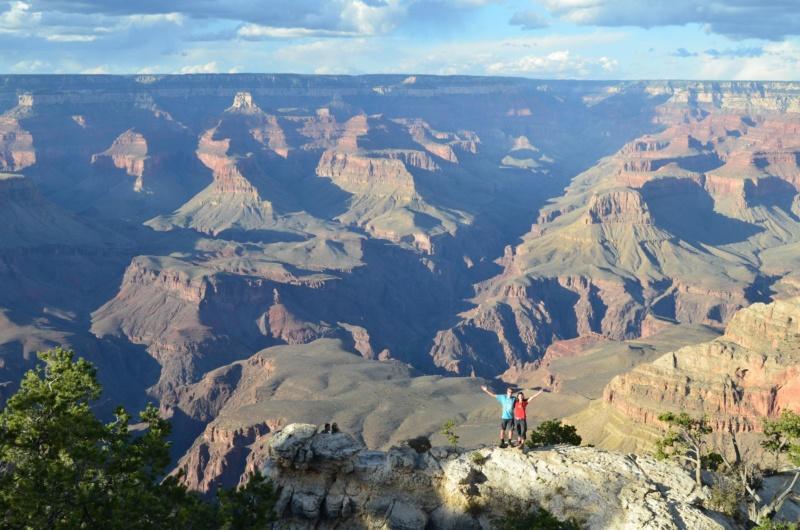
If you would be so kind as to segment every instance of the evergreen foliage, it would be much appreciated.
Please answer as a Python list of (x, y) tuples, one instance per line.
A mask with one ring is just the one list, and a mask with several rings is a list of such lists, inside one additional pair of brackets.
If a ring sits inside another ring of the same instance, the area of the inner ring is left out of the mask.
[(517, 510), (509, 511), (503, 519), (497, 522), (499, 530), (579, 530), (581, 527), (575, 520), (561, 521), (544, 508), (538, 507), (530, 511), (526, 512)]
[(111, 423), (104, 423), (96, 417), (91, 406), (103, 393), (94, 367), (84, 359), (75, 360), (73, 352), (57, 348), (39, 355), (42, 363), (25, 375), (17, 392), (9, 398), (0, 416), (0, 527), (16, 529), (63, 529), (86, 528), (122, 529), (214, 529), (265, 528), (272, 515), (276, 495), (272, 486), (259, 475), (254, 475), (245, 487), (219, 493), (217, 502), (208, 502), (186, 488), (175, 475), (162, 479), (170, 462), (168, 437), (172, 426), (149, 404), (139, 416), (144, 428), (140, 433), (131, 431), (131, 414), (119, 407)]
[(542, 422), (536, 429), (532, 431), (527, 442), (527, 447), (534, 448), (563, 444), (578, 446), (582, 443), (582, 438), (578, 435), (575, 426), (564, 424), (559, 419), (550, 419)]

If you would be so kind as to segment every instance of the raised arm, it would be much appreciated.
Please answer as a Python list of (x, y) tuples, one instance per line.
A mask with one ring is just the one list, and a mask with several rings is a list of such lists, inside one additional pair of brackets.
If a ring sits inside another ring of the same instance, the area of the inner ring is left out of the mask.
[(525, 401), (529, 401), (537, 397), (547, 390), (545, 388), (541, 388), (537, 393), (526, 399), (528, 400)]
[(493, 393), (484, 385), (485, 386), (481, 386), (481, 390), (488, 395), (492, 397), (495, 397), (495, 394)]

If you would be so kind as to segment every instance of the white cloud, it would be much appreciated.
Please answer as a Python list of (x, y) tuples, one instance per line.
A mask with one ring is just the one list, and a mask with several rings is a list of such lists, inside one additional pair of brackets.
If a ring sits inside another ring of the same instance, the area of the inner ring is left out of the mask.
[(288, 45), (277, 50), (274, 54), (275, 59), (289, 63), (312, 65), (316, 68), (337, 64), (341, 66), (346, 64), (347, 60), (363, 56), (371, 51), (377, 51), (376, 42), (370, 46), (369, 40), (362, 38), (358, 38), (336, 43), (332, 46), (330, 41), (324, 40), (319, 40), (301, 44)]
[(24, 60), (18, 62), (11, 66), (11, 70), (16, 73), (33, 73), (45, 70), (45, 69), (50, 67), (50, 63), (45, 61), (37, 60)]
[(145, 14), (129, 15), (122, 18), (123, 23), (126, 23), (130, 25), (148, 26), (163, 23), (168, 23), (178, 25), (184, 25), (185, 18), (183, 14), (175, 12), (170, 13), (152, 14)]
[(181, 13), (143, 14), (120, 16), (109, 16), (96, 14), (70, 13), (57, 10), (44, 12), (33, 9), (32, 4), (22, 1), (14, 1), (8, 4), (8, 9), (0, 13), (0, 34), (12, 35), (22, 38), (36, 38), (55, 43), (88, 43), (103, 38), (112, 38), (134, 28), (153, 27), (162, 24), (182, 25), (185, 19)]
[(242, 38), (247, 39), (291, 39), (315, 37), (347, 37), (357, 35), (353, 32), (328, 30), (320, 30), (304, 28), (292, 28), (265, 26), (257, 24), (246, 24), (237, 29), (237, 35)]
[(204, 64), (192, 65), (185, 66), (179, 69), (178, 73), (183, 74), (193, 74), (218, 73), (218, 66), (216, 61), (212, 61)]
[(155, 74), (161, 72), (162, 70), (161, 68), (154, 66), (149, 66), (141, 68), (135, 73), (143, 75)]
[[(536, 65), (548, 64), (551, 70), (559, 73), (561, 77), (588, 77), (587, 69), (603, 76), (612, 68), (616, 68), (616, 64), (607, 58), (589, 59), (582, 58), (582, 62), (578, 62), (578, 56), (572, 56), (580, 50), (592, 50), (601, 44), (617, 42), (627, 35), (622, 32), (596, 32), (574, 35), (557, 35), (525, 36), (492, 41), (457, 41), (418, 50), (411, 50), (395, 70), (405, 72), (426, 72), (448, 75), (466, 73), (476, 74), (509, 75), (545, 75), (544, 69), (540, 65), (536, 74), (533, 70)], [(568, 54), (572, 60), (559, 69), (555, 69), (564, 53)], [(568, 66), (582, 66), (581, 71), (568, 72)]]
[(764, 46), (762, 55), (747, 57), (723, 56), (712, 56), (705, 54), (698, 58), (700, 63), (699, 70), (699, 77), (709, 79), (756, 80), (784, 80), (788, 81), (797, 79), (797, 73), (800, 68), (800, 44), (792, 41), (773, 43)]
[(53, 33), (45, 35), (45, 40), (53, 42), (92, 42), (97, 39), (97, 35), (83, 34), (70, 34)]
[(617, 62), (606, 57), (589, 58), (576, 55), (567, 50), (558, 50), (545, 55), (528, 55), (512, 61), (490, 63), (486, 67), (486, 72), (492, 74), (541, 75), (560, 77), (585, 77), (602, 72), (611, 72), (616, 68)]
[(446, 75), (461, 74), (546, 75), (550, 72), (561, 77), (609, 77), (611, 72), (616, 72), (618, 65), (613, 59), (592, 52), (599, 44), (616, 42), (626, 37), (624, 32), (595, 31), (577, 35), (557, 35), (525, 36), (496, 40), (455, 40), (433, 45), (412, 40), (385, 38), (358, 38), (336, 41), (334, 46), (329, 40), (319, 40), (282, 46), (270, 55), (270, 59), (283, 66), (284, 71), (305, 71), (330, 74), (369, 72), (374, 73), (426, 73)]
[(532, 10), (526, 10), (524, 11), (519, 11), (514, 14), (509, 21), (509, 25), (515, 25), (520, 26), (524, 29), (529, 30), (541, 29), (550, 25), (547, 20), (537, 12)]
[(345, 27), (349, 27), (363, 35), (386, 34), (394, 29), (405, 15), (409, 2), (404, 2), (400, 0), (384, 0), (380, 3), (369, 3), (362, 0), (347, 0), (341, 8), (340, 17)]
[(709, 32), (728, 36), (735, 39), (754, 38), (780, 40), (790, 35), (800, 35), (800, 12), (796, 1), (788, 0), (561, 0), (539, 0), (552, 14), (573, 23), (606, 26), (637, 26), (645, 28), (660, 26), (695, 24), (701, 25)]
[(102, 75), (111, 73), (106, 65), (102, 65), (91, 68), (85, 69), (80, 72), (81, 74), (92, 75)]
[(10, 3), (8, 9), (0, 14), (0, 33), (15, 33), (22, 30), (31, 29), (36, 26), (41, 22), (42, 16), (41, 12), (31, 10), (32, 5), (22, 1), (15, 1)]

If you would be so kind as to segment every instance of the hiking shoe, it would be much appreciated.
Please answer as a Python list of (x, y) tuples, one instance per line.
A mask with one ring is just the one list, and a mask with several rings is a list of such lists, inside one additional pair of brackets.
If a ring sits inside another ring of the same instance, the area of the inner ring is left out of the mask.
[(499, 445), (500, 448), (506, 448), (507, 446), (505, 441), (501, 441)]

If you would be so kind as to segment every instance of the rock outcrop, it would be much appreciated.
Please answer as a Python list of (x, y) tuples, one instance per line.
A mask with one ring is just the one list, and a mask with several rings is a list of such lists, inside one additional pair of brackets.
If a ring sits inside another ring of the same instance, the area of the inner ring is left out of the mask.
[(36, 163), (36, 154), (31, 133), (23, 129), (20, 125), (18, 120), (13, 117), (3, 114), (0, 118), (0, 171), (9, 172), (19, 171)]
[(380, 197), (395, 196), (399, 200), (410, 200), (415, 192), (413, 178), (406, 168), (402, 160), (391, 158), (375, 158), (334, 151), (327, 151), (322, 155), (316, 170), (318, 176), (330, 178), (340, 187), (349, 192), (361, 195), (368, 194)]
[(420, 119), (408, 120), (396, 120), (406, 126), (413, 140), (434, 155), (448, 162), (455, 163), (460, 162), (453, 148), (458, 149), (465, 153), (473, 154), (477, 153), (480, 139), (473, 131), (460, 131), (456, 133), (439, 131), (434, 129), (426, 122)]
[(214, 182), (171, 214), (159, 216), (146, 223), (156, 230), (169, 230), (177, 227), (192, 228), (200, 232), (214, 235), (229, 229), (246, 230), (255, 230), (273, 228), (277, 222), (271, 203), (262, 199), (256, 188), (242, 173), (239, 167), (237, 158), (229, 153), (230, 139), (215, 139), (217, 127), (207, 131), (200, 137), (196, 154), (199, 160), (212, 171)]
[(110, 159), (112, 163), (116, 168), (124, 170), (130, 176), (135, 177), (133, 189), (137, 192), (143, 191), (144, 187), (144, 182), (143, 177), (145, 169), (145, 165), (148, 159), (148, 148), (146, 139), (142, 134), (131, 129), (129, 129), (116, 138), (110, 147), (105, 151), (101, 153), (93, 155), (91, 160), (93, 165), (104, 158)]
[[(185, 386), (162, 403), (166, 413), (178, 421), (188, 417), (193, 430), (200, 425), (202, 431), (191, 434), (196, 437), (177, 467), (186, 471), (185, 481), (191, 488), (207, 493), (219, 486), (233, 486), (250, 470), (263, 464), (267, 458), (267, 442), (274, 433), (292, 422), (336, 422), (344, 429), (355, 432), (372, 447), (384, 447), (404, 439), (436, 432), (446, 419), (456, 415), (480, 422), (487, 406), (494, 406), (480, 394), (480, 381), (468, 378), (415, 377), (410, 366), (393, 360), (367, 360), (345, 349), (351, 340), (327, 338), (301, 345), (270, 347), (246, 359), (218, 368), (196, 383)], [(365, 395), (375, 396), (369, 400), (364, 399)]]
[(250, 92), (237, 92), (232, 105), (225, 111), (227, 116), (240, 117), (253, 139), (279, 156), (287, 158), (289, 149), (286, 140), (285, 132), (280, 125), (276, 116), (265, 113), (261, 108), (256, 105)]
[(369, 450), (347, 434), (319, 434), (315, 425), (293, 423), (275, 434), (269, 444), (270, 459), (265, 466), (265, 473), (283, 488), (276, 509), (279, 515), (278, 528), (385, 528), (409, 530), (491, 528), (510, 511), (518, 512), (542, 506), (561, 519), (574, 519), (587, 529), (628, 528), (642, 530), (691, 528), (697, 530), (731, 528), (722, 517), (712, 517), (698, 507), (707, 494), (696, 488), (690, 476), (675, 464), (657, 461), (651, 457), (617, 454), (586, 447), (557, 447), (545, 450), (527, 451), (494, 448), (467, 452), (439, 447), (420, 453), (408, 445), (393, 447), (385, 452)]
[(783, 409), (795, 410), (800, 399), (800, 298), (796, 298), (765, 304), (757, 303), (739, 311), (730, 320), (724, 335), (710, 342), (684, 347), (614, 378), (607, 386), (603, 394), (603, 405), (639, 425), (660, 428), (657, 416), (664, 411), (685, 411), (695, 416), (706, 416), (714, 429), (723, 432), (731, 430), (743, 432), (760, 431), (764, 418), (777, 418)]
[(629, 224), (652, 224), (652, 220), (646, 204), (639, 193), (634, 190), (615, 190), (594, 196), (590, 199), (585, 220), (586, 224), (622, 223)]
[[(630, 141), (617, 152), (575, 178), (562, 197), (543, 207), (536, 224), (511, 253), (500, 261), (504, 272), (476, 286), (475, 307), (462, 313), (460, 322), (438, 334), (429, 353), (437, 365), (454, 372), (496, 375), (537, 361), (551, 342), (597, 334), (612, 340), (631, 339), (648, 333), (647, 319), (663, 319), (722, 328), (739, 308), (769, 299), (771, 282), (787, 294), (795, 293), (794, 266), (784, 259), (763, 261), (761, 255), (788, 257), (800, 236), (800, 225), (794, 210), (800, 182), (800, 132), (796, 104), (784, 104), (770, 96), (758, 101), (701, 84), (691, 98), (676, 88), (671, 99), (657, 109), (656, 119), (665, 129)], [(536, 153), (527, 137), (515, 137), (510, 155), (520, 152)], [(533, 168), (503, 159), (512, 166)], [(785, 113), (775, 111), (776, 106), (787, 109)], [(418, 123), (415, 130), (428, 130)]]

